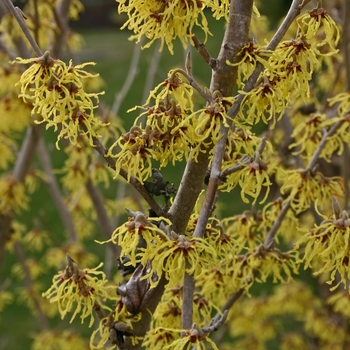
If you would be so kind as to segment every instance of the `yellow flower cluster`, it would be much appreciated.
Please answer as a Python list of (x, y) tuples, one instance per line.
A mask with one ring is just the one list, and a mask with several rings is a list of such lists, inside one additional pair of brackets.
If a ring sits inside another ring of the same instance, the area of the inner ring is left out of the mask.
[(17, 213), (23, 210), (28, 209), (29, 198), (26, 192), (25, 186), (20, 182), (16, 180), (11, 176), (5, 174), (0, 180), (0, 213), (3, 215), (12, 215), (13, 213)]
[(297, 214), (311, 207), (317, 199), (322, 206), (331, 203), (332, 196), (343, 197), (344, 193), (344, 180), (340, 177), (327, 177), (319, 172), (314, 172), (311, 170), (302, 171), (298, 170), (292, 170), (287, 172), (281, 190), (281, 194), (288, 194), (288, 198), (291, 198), (291, 206)]
[(14, 151), (17, 147), (15, 139), (18, 132), (20, 132), (26, 128), (30, 122), (31, 119), (30, 114), (30, 108), (18, 98), (19, 88), (14, 85), (19, 80), (21, 73), (17, 66), (9, 65), (2, 65), (0, 68), (0, 78), (2, 82), (0, 89), (0, 141), (1, 145), (0, 152), (0, 169), (6, 169), (11, 162), (13, 162), (16, 156)]
[(101, 124), (94, 116), (94, 109), (97, 108), (98, 96), (103, 93), (87, 93), (84, 88), (84, 80), (88, 78), (93, 78), (98, 76), (90, 73), (84, 70), (85, 66), (94, 64), (92, 63), (87, 63), (75, 66), (71, 60), (68, 67), (63, 61), (51, 59), (48, 51), (42, 57), (31, 59), (25, 59), (17, 58), (16, 62), (22, 64), (33, 63), (22, 75), (18, 84), (21, 88), (21, 92), (20, 96), (25, 102), (33, 104), (32, 114), (39, 116), (36, 123), (47, 123), (47, 128), (53, 126), (56, 132), (59, 128), (58, 140), (56, 144), (58, 149), (58, 141), (62, 138), (69, 139), (72, 144), (77, 144), (79, 135), (88, 135), (91, 145), (93, 145), (93, 138), (98, 136), (94, 130), (95, 126)]
[(330, 281), (326, 282), (332, 286), (331, 290), (334, 290), (341, 284), (350, 291), (348, 284), (350, 276), (349, 262), (350, 260), (350, 222), (347, 211), (343, 211), (340, 215), (336, 213), (329, 217), (320, 214), (324, 219), (319, 225), (315, 224), (313, 229), (299, 229), (304, 234), (296, 244), (296, 250), (301, 245), (306, 245), (304, 256), (305, 268), (312, 267), (315, 260), (320, 262), (319, 266), (315, 267), (315, 274), (328, 273)]
[[(169, 77), (152, 91), (146, 103), (146, 112), (141, 113), (129, 131), (121, 136), (110, 148), (107, 155), (116, 158), (116, 175), (124, 168), (128, 168), (128, 181), (132, 175), (142, 183), (152, 175), (152, 160), (160, 162), (160, 167), (165, 167), (169, 162), (174, 163), (190, 157), (196, 160), (200, 152), (204, 152), (208, 146), (214, 144), (221, 138), (220, 126), (221, 122), (227, 127), (229, 118), (226, 112), (234, 101), (233, 97), (223, 98), (219, 92), (215, 92), (207, 96), (212, 100), (206, 107), (194, 112), (192, 97), (193, 88), (179, 77), (182, 72), (186, 77), (186, 72), (179, 70), (169, 71)], [(139, 121), (146, 115), (145, 128)], [(154, 99), (154, 106), (149, 106)]]
[(128, 28), (136, 33), (130, 39), (140, 41), (144, 34), (150, 41), (143, 46), (147, 48), (157, 39), (161, 39), (161, 51), (165, 43), (172, 54), (173, 52), (173, 40), (179, 38), (185, 49), (188, 43), (192, 43), (193, 28), (198, 27), (205, 33), (205, 40), (210, 33), (204, 9), (207, 7), (211, 9), (217, 19), (223, 16), (227, 17), (229, 5), (228, 1), (219, 2), (215, 0), (186, 0), (184, 1), (174, 0), (163, 3), (152, 0), (133, 0), (129, 1), (121, 0), (117, 0), (119, 4), (119, 13), (127, 13), (128, 19), (121, 29)]
[[(261, 155), (259, 150), (254, 151), (251, 156), (244, 153), (239, 149), (240, 143), (235, 140), (241, 141), (237, 135), (232, 137), (233, 134), (230, 131), (226, 151), (226, 159), (222, 164), (223, 173), (228, 172), (228, 174), (219, 188), (220, 190), (229, 192), (238, 185), (241, 187), (241, 198), (245, 203), (249, 203), (247, 196), (254, 198), (253, 204), (256, 202), (261, 192), (265, 190), (264, 196), (260, 203), (262, 203), (267, 199), (272, 182), (270, 180), (269, 176), (273, 174), (276, 168), (275, 164), (263, 159), (269, 159), (270, 155), (271, 146), (269, 142), (266, 152), (264, 151)], [(245, 139), (250, 148), (261, 139), (255, 137), (249, 138)], [(243, 150), (248, 148), (244, 145), (243, 145)]]
[[(50, 47), (62, 29), (57, 20), (57, 7), (60, 1), (61, 0), (43, 0), (38, 3), (34, 0), (29, 0), (23, 8), (23, 11), (26, 15), (26, 23), (29, 28), (36, 28), (35, 32), (36, 34), (35, 40), (40, 47)], [(8, 14), (1, 19), (0, 29), (3, 34), (3, 38), (7, 46), (15, 51), (15, 41), (23, 35), (23, 34), (19, 26), (14, 22), (16, 21), (12, 15)], [(80, 0), (72, 0), (70, 3), (68, 15), (71, 20), (77, 20), (80, 14), (84, 9)], [(82, 39), (79, 34), (71, 32), (65, 37), (70, 50), (75, 51), (80, 48)], [(22, 41), (25, 46), (27, 41)]]
[(108, 282), (103, 272), (98, 270), (103, 264), (102, 262), (97, 268), (80, 270), (72, 258), (67, 253), (67, 260), (68, 264), (66, 268), (53, 277), (52, 284), (50, 288), (42, 295), (51, 301), (51, 303), (57, 303), (59, 312), (61, 315), (62, 319), (75, 308), (75, 310), (71, 318), (70, 323), (80, 313), (82, 324), (85, 319), (90, 317), (89, 328), (94, 324), (94, 309), (96, 305), (107, 310), (112, 311), (109, 307), (103, 304), (99, 306), (100, 300), (116, 300), (115, 290), (115, 286), (107, 286)]
[[(249, 124), (256, 124), (261, 119), (266, 123), (271, 122), (271, 128), (275, 126), (276, 121), (280, 119), (285, 109), (292, 105), (298, 98), (307, 99), (310, 94), (309, 82), (312, 78), (312, 73), (322, 65), (317, 56), (330, 56), (339, 52), (335, 47), (339, 41), (339, 28), (323, 8), (318, 8), (298, 18), (299, 31), (296, 38), (280, 43), (274, 51), (270, 52), (256, 44), (250, 42), (241, 49), (241, 61), (233, 65), (239, 64), (239, 74), (238, 81), (239, 85), (244, 85), (242, 81), (248, 78), (258, 62), (262, 64), (265, 69), (255, 87), (249, 92), (239, 91), (245, 95), (243, 102), (244, 106), (238, 115), (242, 121)], [(325, 32), (319, 31), (322, 25)]]
[(57, 350), (64, 350), (70, 348), (77, 350), (86, 350), (88, 345), (86, 341), (77, 333), (73, 330), (69, 330), (67, 329), (63, 331), (59, 331), (57, 329), (53, 330), (47, 330), (35, 335), (33, 344), (31, 348), (33, 350), (41, 350), (49, 347), (53, 348)]
[[(192, 328), (188, 330), (184, 330), (177, 328), (163, 327), (159, 327), (151, 331), (153, 332), (152, 337), (147, 338), (146, 343), (150, 348), (159, 349), (186, 350), (189, 350), (195, 348), (199, 350), (207, 350), (209, 345), (211, 349), (215, 350), (219, 350), (214, 341), (210, 339), (209, 334), (201, 329), (195, 324), (193, 324)], [(184, 333), (184, 337), (180, 337), (180, 333)]]
[[(328, 14), (326, 10), (320, 7), (318, 7), (307, 13), (303, 15), (298, 18), (299, 27), (306, 39), (313, 47), (317, 54), (324, 55), (332, 55), (339, 51), (335, 48), (340, 39), (340, 32), (338, 26), (334, 21)], [(320, 30), (322, 27), (322, 31)]]

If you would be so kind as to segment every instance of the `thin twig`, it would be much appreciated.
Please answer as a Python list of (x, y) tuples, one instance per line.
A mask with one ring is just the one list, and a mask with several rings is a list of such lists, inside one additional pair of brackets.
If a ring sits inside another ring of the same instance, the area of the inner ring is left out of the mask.
[[(197, 91), (199, 92), (199, 93), (207, 102), (212, 103), (214, 102), (214, 99), (201, 88), (192, 75), (180, 68), (176, 69), (172, 72), (172, 75), (179, 73), (183, 75), (188, 81), (191, 86)], [(190, 58), (190, 52), (187, 56), (186, 61), (187, 63)]]
[[(170, 215), (161, 207), (159, 205), (154, 199), (148, 192), (144, 186), (134, 177), (130, 177), (129, 183), (137, 190), (150, 206), (159, 216), (170, 217)], [(107, 150), (102, 144), (99, 139), (93, 137), (93, 142), (96, 150), (107, 162), (108, 166), (115, 170), (115, 164), (116, 162), (114, 158), (105, 154), (107, 154)], [(126, 170), (120, 168), (119, 174), (126, 180), (128, 180), (128, 174)]]
[(161, 49), (160, 51), (161, 42), (159, 41), (154, 50), (154, 52), (152, 58), (151, 58), (149, 67), (147, 73), (143, 90), (142, 101), (140, 102), (144, 103), (146, 101), (153, 86), (155, 76), (157, 71), (159, 67), (159, 64), (162, 53)]
[(49, 191), (59, 213), (61, 219), (71, 241), (76, 243), (78, 240), (75, 230), (73, 221), (69, 211), (63, 200), (57, 181), (54, 175), (52, 170), (52, 166), (50, 156), (44, 144), (42, 138), (39, 142), (37, 151), (39, 156), (38, 158), (46, 175), (46, 182)]
[[(273, 225), (267, 235), (264, 244), (264, 249), (268, 250), (273, 247), (274, 239), (275, 236), (282, 223), (285, 216), (289, 210), (292, 198), (291, 198), (286, 201), (281, 210)], [(341, 126), (344, 121), (342, 120), (336, 123), (327, 131), (324, 130), (324, 133), (322, 138), (308, 165), (305, 167), (305, 171), (308, 170), (312, 170), (315, 166), (323, 150), (327, 143), (329, 137), (335, 133), (337, 129)]]
[(336, 131), (344, 122), (344, 120), (341, 120), (332, 125), (332, 126), (328, 131), (324, 130), (323, 136), (313, 156), (306, 167), (305, 170), (312, 170), (315, 166), (321, 154), (327, 143), (329, 137), (333, 135)]
[[(17, 158), (13, 172), (13, 177), (16, 181), (23, 182), (27, 173), (28, 173), (31, 163), (35, 153), (37, 144), (39, 140), (43, 129), (43, 125), (32, 125), (28, 127), (27, 132), (20, 151)], [(10, 235), (11, 225), (12, 219), (13, 219), (12, 215), (0, 215), (0, 267), (3, 261), (4, 255), (4, 251), (5, 245)]]
[(273, 247), (274, 241), (275, 236), (282, 223), (285, 216), (290, 208), (291, 200), (289, 199), (290, 200), (286, 201), (276, 219), (275, 220), (273, 225), (269, 231), (266, 237), (264, 244), (264, 249), (267, 250), (271, 249)]
[[(109, 240), (114, 230), (114, 227), (109, 217), (105, 207), (103, 203), (103, 198), (100, 192), (96, 186), (95, 186), (92, 181), (90, 177), (87, 182), (86, 187), (88, 193), (92, 201), (95, 210), (97, 214), (97, 217), (99, 224), (106, 239)], [(114, 252), (114, 258), (119, 258), (121, 250), (120, 246), (112, 243), (108, 247)]]
[(135, 45), (128, 73), (123, 85), (121, 89), (118, 93), (116, 93), (113, 104), (111, 108), (111, 111), (112, 115), (117, 115), (119, 112), (120, 107), (122, 102), (125, 98), (133, 83), (138, 72), (138, 65), (140, 57), (141, 52), (142, 42), (141, 42), (136, 45)]
[(215, 69), (217, 61), (217, 60), (212, 57), (204, 44), (200, 42), (196, 35), (193, 35), (192, 38), (194, 45), (198, 52), (204, 60), (209, 66), (210, 68)]
[[(57, 3), (56, 7), (53, 7), (52, 9), (57, 26), (60, 29), (55, 31), (55, 42), (51, 51), (54, 57), (59, 57), (62, 50), (67, 37), (70, 31), (68, 20), (69, 10), (71, 4), (71, 0), (62, 0)], [(75, 62), (77, 61), (76, 57), (73, 57)], [(70, 50), (71, 56), (73, 54)]]
[(24, 20), (23, 13), (18, 7), (14, 7), (14, 6), (11, 0), (3, 0), (7, 6), (9, 10), (15, 18), (21, 28), (22, 31), (26, 37), (33, 49), (37, 55), (39, 57), (43, 55), (43, 53), (34, 39), (29, 30), (29, 29)]
[(105, 316), (102, 309), (100, 304), (96, 301), (94, 303), (94, 310), (100, 320), (102, 320), (106, 317)]
[(221, 311), (223, 313), (226, 311), (231, 309), (231, 308), (235, 303), (244, 293), (244, 289), (242, 288), (236, 292), (232, 294), (231, 295), (227, 300), (225, 304), (222, 306)]

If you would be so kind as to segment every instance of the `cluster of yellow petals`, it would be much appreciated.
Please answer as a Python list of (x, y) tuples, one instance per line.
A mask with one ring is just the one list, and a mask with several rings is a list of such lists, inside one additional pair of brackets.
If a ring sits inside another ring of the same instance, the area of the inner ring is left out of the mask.
[[(329, 276), (328, 284), (332, 286), (331, 290), (335, 290), (342, 283), (346, 289), (350, 275), (349, 263), (350, 259), (350, 222), (347, 211), (343, 211), (342, 213), (334, 214), (330, 217), (322, 216), (324, 220), (319, 225), (315, 224), (313, 229), (300, 229), (304, 234), (296, 244), (296, 249), (301, 245), (305, 245), (304, 259), (305, 265), (305, 269), (313, 266), (315, 275), (327, 273)], [(318, 260), (320, 264), (315, 264)]]
[[(252, 42), (242, 47), (240, 54), (240, 59), (238, 63), (227, 63), (231, 65), (239, 65), (238, 85), (243, 85), (243, 81), (247, 80), (259, 61), (265, 68), (254, 88), (250, 92), (239, 91), (245, 95), (243, 103), (245, 107), (241, 109), (239, 116), (242, 121), (249, 124), (256, 124), (261, 119), (267, 124), (270, 120), (272, 128), (281, 117), (286, 108), (290, 107), (298, 98), (306, 99), (310, 94), (309, 82), (312, 78), (312, 73), (322, 65), (318, 56), (331, 56), (339, 51), (335, 48), (340, 38), (338, 26), (331, 18), (323, 8), (317, 8), (298, 18), (299, 33), (296, 38), (288, 41), (281, 42), (273, 52)], [(322, 26), (324, 31), (319, 31)]]
[[(97, 268), (80, 270), (72, 258), (67, 253), (67, 260), (68, 264), (66, 268), (53, 277), (52, 284), (50, 288), (42, 296), (49, 299), (51, 303), (57, 303), (59, 312), (61, 315), (62, 319), (69, 313), (75, 309), (70, 322), (79, 314), (83, 324), (85, 318), (90, 318), (89, 327), (93, 326), (94, 320), (94, 309), (100, 301), (115, 300), (117, 299), (114, 286), (109, 286), (105, 274), (98, 270), (103, 264), (102, 262)], [(109, 307), (102, 303), (101, 307), (107, 310), (112, 311)]]
[(15, 179), (9, 175), (4, 175), (0, 180), (0, 213), (3, 215), (9, 215), (20, 212), (22, 210), (28, 210), (29, 198), (26, 192), (26, 189), (23, 183)]
[(144, 45), (145, 48), (149, 47), (155, 40), (160, 39), (161, 43), (160, 51), (166, 45), (171, 53), (173, 53), (173, 43), (174, 39), (179, 38), (185, 49), (188, 43), (192, 43), (193, 28), (197, 27), (201, 29), (205, 35), (205, 40), (210, 33), (206, 17), (205, 8), (210, 8), (213, 12), (213, 16), (217, 19), (224, 16), (227, 18), (229, 3), (228, 1), (219, 2), (215, 0), (187, 0), (183, 1), (177, 0), (173, 0), (166, 2), (158, 2), (154, 0), (134, 0), (130, 1), (118, 0), (119, 5), (118, 9), (119, 13), (127, 13), (128, 19), (122, 28), (127, 28), (131, 30), (135, 33), (130, 39), (140, 41), (142, 36), (145, 35), (149, 42)]
[[(54, 41), (58, 33), (62, 30), (61, 25), (57, 20), (57, 9), (60, 5), (60, 0), (43, 0), (38, 3), (34, 0), (29, 0), (23, 7), (23, 11), (26, 15), (26, 23), (29, 28), (36, 28), (36, 40), (41, 47), (50, 47)], [(15, 18), (9, 13), (1, 19), (0, 27), (6, 46), (15, 50), (15, 41), (19, 38), (21, 38), (23, 34), (19, 27), (15, 22)], [(79, 0), (73, 0), (69, 2), (68, 16), (70, 20), (78, 20), (80, 14), (84, 9), (82, 2)], [(78, 34), (71, 32), (66, 37), (66, 43), (69, 47), (70, 52), (80, 50), (83, 38)], [(22, 41), (25, 46), (27, 41)]]
[(292, 170), (287, 172), (281, 190), (281, 194), (288, 194), (288, 196), (291, 200), (291, 206), (297, 214), (311, 207), (315, 200), (318, 200), (320, 205), (323, 206), (331, 203), (332, 196), (335, 196), (339, 198), (343, 197), (344, 193), (344, 180), (340, 177), (325, 177), (322, 173), (309, 170)]
[[(169, 71), (169, 77), (152, 91), (144, 108), (146, 112), (141, 113), (128, 132), (120, 136), (109, 149), (107, 155), (116, 159), (116, 175), (123, 169), (128, 169), (128, 181), (132, 177), (136, 178), (142, 183), (151, 176), (153, 166), (152, 161), (158, 161), (163, 168), (170, 162), (174, 164), (180, 160), (192, 158), (196, 160), (200, 152), (206, 152), (206, 148), (215, 143), (222, 137), (220, 126), (222, 122), (226, 127), (230, 118), (226, 113), (234, 101), (234, 97), (222, 97), (220, 93), (214, 92), (211, 97), (211, 102), (204, 108), (194, 111), (192, 96), (194, 89), (180, 78), (180, 73), (187, 75), (183, 70)], [(145, 127), (141, 121), (146, 116)], [(155, 104), (150, 106), (151, 102)]]
[(85, 66), (94, 64), (92, 62), (74, 66), (71, 60), (68, 66), (62, 61), (51, 59), (49, 52), (45, 52), (44, 56), (33, 59), (25, 59), (17, 58), (17, 63), (25, 64), (33, 63), (22, 75), (18, 84), (21, 89), (20, 97), (27, 103), (32, 103), (32, 115), (38, 115), (35, 123), (46, 123), (47, 128), (53, 126), (56, 131), (60, 129), (56, 145), (58, 148), (58, 141), (62, 138), (68, 139), (73, 144), (77, 144), (79, 135), (83, 134), (88, 136), (91, 145), (93, 145), (93, 138), (98, 136), (93, 128), (101, 123), (94, 115), (94, 109), (97, 109), (98, 97), (101, 93), (87, 93), (84, 88), (84, 80), (88, 78), (93, 78), (99, 76), (90, 73), (84, 70)]

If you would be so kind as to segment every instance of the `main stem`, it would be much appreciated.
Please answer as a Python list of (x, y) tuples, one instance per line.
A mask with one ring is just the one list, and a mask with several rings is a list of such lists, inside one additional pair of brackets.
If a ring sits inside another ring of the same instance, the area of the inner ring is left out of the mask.
[[(236, 62), (241, 47), (245, 45), (248, 40), (249, 30), (253, 6), (253, 0), (232, 0), (230, 10), (229, 19), (229, 23), (226, 29), (222, 45), (216, 63), (215, 67), (212, 72), (212, 78), (210, 88), (211, 92), (218, 91), (224, 96), (232, 96), (234, 91), (238, 71), (237, 66), (230, 66), (225, 62)], [(228, 129), (221, 123), (221, 132), (222, 136), (216, 145), (216, 149), (212, 164), (211, 174), (206, 195), (196, 227), (193, 237), (203, 237), (206, 225), (214, 202), (218, 184), (222, 160), (224, 152), (217, 152), (218, 149), (224, 149), (226, 144)], [(195, 286), (194, 278), (186, 273), (184, 278), (183, 295), (182, 320), (182, 329), (188, 329), (192, 326), (193, 303), (193, 297)]]

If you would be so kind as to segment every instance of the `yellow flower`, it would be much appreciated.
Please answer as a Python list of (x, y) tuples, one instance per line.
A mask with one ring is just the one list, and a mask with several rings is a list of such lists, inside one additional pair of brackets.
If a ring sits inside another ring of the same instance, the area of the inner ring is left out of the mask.
[[(118, 9), (119, 13), (127, 13), (128, 19), (121, 29), (128, 28), (136, 33), (130, 39), (140, 41), (144, 34), (150, 41), (143, 47), (148, 48), (157, 39), (161, 39), (161, 51), (165, 43), (170, 51), (173, 55), (173, 40), (178, 37), (186, 49), (187, 43), (191, 42), (192, 32), (194, 27), (198, 27), (202, 29), (205, 35), (205, 40), (210, 32), (208, 26), (207, 20), (203, 11), (205, 4), (201, 1), (190, 0), (182, 1), (177, 0), (165, 3), (161, 3), (154, 0), (134, 0), (128, 1), (122, 0), (118, 0), (119, 4)], [(218, 8), (220, 7), (213, 4), (212, 7)]]
[(271, 128), (275, 126), (276, 122), (281, 118), (284, 111), (290, 105), (289, 96), (289, 91), (285, 85), (280, 82), (280, 77), (277, 76), (270, 78), (266, 75), (262, 75), (253, 89), (247, 93), (243, 91), (238, 91), (245, 95), (242, 103), (242, 107), (239, 113), (239, 117), (242, 122), (254, 125), (262, 119), (266, 125), (270, 120), (272, 121)]
[(241, 214), (226, 218), (222, 220), (222, 223), (226, 234), (232, 239), (234, 239), (238, 246), (243, 247), (243, 246), (248, 247), (252, 249), (259, 244), (263, 243), (264, 238), (259, 230), (260, 223), (262, 220), (261, 213), (255, 213), (251, 211), (246, 211)]
[[(338, 26), (334, 21), (323, 8), (316, 8), (311, 11), (301, 16), (297, 19), (299, 27), (306, 39), (314, 48), (318, 54), (323, 55), (332, 55), (339, 51), (335, 48), (338, 43), (340, 39), (340, 32)], [(321, 34), (320, 32), (320, 28), (323, 27)], [(325, 52), (321, 51), (326, 48)]]
[(259, 45), (255, 43), (251, 41), (244, 45), (238, 53), (239, 58), (239, 62), (233, 63), (227, 61), (226, 64), (234, 66), (238, 66), (238, 85), (243, 86), (245, 81), (248, 79), (256, 67), (258, 62), (262, 64), (265, 68), (269, 68), (270, 70), (274, 70), (273, 66), (268, 62), (268, 60), (272, 53), (271, 51), (265, 49)]
[(332, 305), (334, 311), (343, 315), (347, 317), (348, 319), (350, 316), (350, 302), (349, 304), (350, 297), (349, 293), (346, 291), (338, 291), (330, 296), (327, 300), (327, 304)]
[[(141, 337), (134, 336), (132, 324), (139, 322), (141, 318), (140, 314), (135, 316), (131, 315), (126, 309), (125, 305), (123, 305), (120, 299), (116, 303), (114, 311), (108, 314), (108, 316), (100, 320), (98, 328), (93, 332), (90, 338), (90, 349), (115, 349), (116, 344), (118, 349), (124, 348), (124, 336), (130, 337), (133, 345), (137, 344)], [(106, 348), (106, 343), (110, 340), (113, 345)]]
[(50, 236), (48, 231), (39, 229), (37, 228), (33, 228), (33, 229), (25, 234), (22, 241), (26, 247), (27, 248), (32, 251), (41, 251), (45, 245), (49, 245), (51, 242)]
[(173, 70), (170, 70), (168, 74), (168, 78), (159, 84), (151, 91), (146, 103), (148, 106), (153, 98), (155, 101), (155, 108), (159, 108), (163, 104), (167, 104), (171, 103), (171, 100), (175, 100), (184, 110), (193, 110), (193, 90), (192, 86), (187, 83), (180, 78), (180, 74), (183, 74), (181, 69), (177, 69)]
[(152, 329), (146, 334), (145, 339), (143, 342), (143, 346), (147, 349), (152, 349), (157, 350), (164, 349), (168, 344), (173, 342), (175, 339), (179, 339), (181, 335), (172, 330), (159, 327), (158, 327), (154, 329)]
[[(292, 136), (296, 141), (288, 147), (297, 149), (292, 154), (300, 154), (304, 152), (307, 154), (301, 156), (305, 157), (309, 161), (313, 155), (318, 147), (323, 135), (322, 123), (326, 120), (325, 114), (316, 113), (318, 114), (314, 114), (309, 118), (303, 122), (299, 123), (293, 130)], [(329, 147), (325, 147), (322, 152), (320, 156), (325, 159), (329, 161), (332, 154), (333, 154), (333, 150), (329, 151)]]
[(25, 190), (25, 186), (20, 182), (16, 180), (10, 175), (4, 175), (0, 180), (0, 213), (3, 215), (8, 215), (14, 213), (18, 213), (22, 210), (26, 210), (30, 207), (28, 205), (29, 203), (29, 199), (27, 195)]
[(290, 101), (292, 104), (297, 98), (301, 97), (304, 100), (310, 96), (310, 89), (309, 82), (312, 78), (312, 74), (314, 70), (320, 67), (320, 63), (312, 46), (302, 37), (298, 36), (297, 38), (282, 42), (277, 47), (270, 58), (269, 62), (274, 68), (274, 70), (266, 70), (265, 74), (269, 76), (270, 80), (274, 77), (277, 76), (283, 86), (284, 85), (283, 91), (288, 92)]
[[(283, 198), (279, 198), (265, 205), (262, 211), (258, 228), (257, 229), (262, 235), (265, 238), (269, 231), (275, 223), (285, 203), (282, 199)], [(296, 239), (297, 237), (297, 226), (300, 221), (295, 215), (293, 211), (288, 210), (284, 217), (280, 227), (274, 238), (277, 244), (281, 237), (283, 242), (288, 243)]]
[[(15, 160), (15, 155), (14, 151), (16, 148), (13, 138), (6, 135), (4, 133), (0, 133), (0, 142), (1, 146), (0, 153), (0, 170), (4, 170), (4, 169), (8, 168), (9, 164)], [(0, 114), (1, 116), (1, 111)]]
[[(35, 38), (40, 47), (48, 47), (54, 43), (58, 33), (61, 33), (63, 29), (60, 27), (61, 23), (60, 24), (57, 18), (57, 12), (56, 8), (59, 2), (58, 0), (47, 0), (37, 3), (31, 0), (27, 2), (22, 11), (26, 14), (26, 24), (30, 29), (35, 28)], [(1, 20), (1, 32), (3, 33), (5, 42), (7, 47), (15, 48), (15, 42), (19, 36), (21, 38), (21, 31), (18, 25), (14, 23), (15, 19), (10, 13)], [(78, 14), (84, 10), (82, 3), (78, 0), (72, 0), (69, 4), (69, 9), (68, 16), (70, 20), (78, 20)], [(29, 43), (23, 40), (23, 45), (28, 45), (29, 50)], [(67, 35), (69, 40), (73, 34), (70, 33)], [(37, 21), (39, 17), (41, 21)]]
[(33, 343), (31, 347), (32, 350), (41, 350), (49, 348), (52, 348), (56, 350), (64, 350), (70, 348), (76, 350), (86, 350), (88, 345), (86, 341), (82, 338), (80, 334), (73, 330), (62, 330), (54, 329), (52, 330), (46, 330), (34, 335), (34, 339)]
[(322, 173), (309, 170), (292, 170), (287, 173), (284, 183), (280, 189), (282, 194), (287, 194), (291, 200), (291, 206), (297, 214), (311, 207), (312, 203), (317, 199), (322, 206), (331, 201), (332, 196), (343, 197), (344, 191), (344, 180), (340, 177), (325, 177)]
[(83, 83), (85, 79), (99, 76), (84, 71), (84, 67), (88, 65), (94, 65), (94, 63), (87, 63), (74, 66), (71, 60), (68, 67), (63, 61), (51, 59), (49, 52), (45, 52), (43, 56), (38, 58), (25, 60), (18, 57), (16, 62), (22, 64), (33, 63), (22, 75), (18, 83), (21, 88), (21, 94), (19, 95), (25, 102), (29, 102), (33, 104), (32, 114), (38, 114), (43, 120), (36, 120), (37, 123), (47, 122), (47, 128), (53, 126), (56, 132), (60, 128), (56, 145), (58, 149), (58, 141), (62, 138), (69, 139), (72, 144), (77, 144), (79, 134), (88, 135), (91, 145), (93, 145), (93, 137), (97, 137), (94, 126), (101, 124), (94, 116), (94, 109), (97, 108), (98, 96), (103, 93), (87, 93), (84, 89)]
[(165, 223), (170, 224), (169, 220), (161, 217), (153, 218), (148, 218), (141, 212), (133, 212), (127, 209), (128, 213), (131, 214), (127, 223), (120, 226), (113, 232), (111, 237), (108, 241), (102, 242), (98, 242), (99, 244), (110, 242), (117, 244), (122, 248), (120, 256), (127, 256), (129, 259), (128, 265), (134, 266), (141, 261), (143, 254), (139, 251), (139, 246), (152, 245), (163, 237), (166, 237), (166, 234), (152, 222), (162, 221)]
[(151, 279), (154, 273), (160, 278), (164, 273), (167, 280), (174, 283), (174, 278), (179, 279), (179, 274), (183, 275), (186, 272), (192, 275), (196, 275), (200, 274), (202, 270), (211, 267), (218, 259), (216, 250), (207, 239), (195, 237), (189, 238), (184, 235), (178, 235), (171, 230), (169, 238), (165, 236), (159, 237), (148, 244), (146, 248), (141, 248), (143, 254), (141, 264), (145, 265), (147, 261), (151, 261), (151, 267), (150, 272), (146, 275), (149, 279), (151, 286), (155, 286), (158, 282)]
[(53, 303), (57, 303), (62, 319), (75, 308), (75, 310), (71, 318), (70, 323), (80, 313), (82, 324), (85, 319), (90, 317), (89, 328), (94, 324), (94, 308), (98, 305), (104, 309), (112, 311), (109, 307), (101, 303), (101, 301), (116, 300), (117, 296), (113, 296), (116, 287), (107, 285), (106, 277), (102, 271), (97, 271), (103, 264), (102, 262), (97, 268), (80, 270), (72, 258), (67, 253), (67, 260), (68, 264), (66, 268), (53, 277), (52, 286), (42, 295)]
[[(115, 177), (118, 176), (121, 169), (127, 169), (128, 173), (128, 182), (132, 176), (138, 179), (142, 183), (148, 178), (152, 176), (152, 160), (154, 151), (153, 146), (159, 137), (159, 132), (157, 130), (153, 130), (149, 127), (144, 130), (141, 127), (133, 126), (128, 133), (122, 135), (109, 149), (107, 155), (116, 158), (115, 171)], [(112, 154), (115, 148), (117, 149), (117, 154)]]
[[(199, 110), (193, 114), (190, 118), (192, 122), (193, 128), (187, 131), (188, 142), (190, 143), (191, 141), (196, 144), (202, 145), (206, 143), (210, 144), (210, 141), (215, 144), (222, 136), (220, 130), (221, 123), (228, 127), (227, 119), (231, 119), (226, 113), (227, 111), (234, 102), (234, 98), (227, 97), (223, 97), (218, 93), (213, 93), (213, 101), (208, 104), (205, 108)], [(180, 123), (180, 127), (182, 126)]]
[(276, 248), (266, 250), (262, 244), (248, 251), (248, 252), (237, 257), (237, 262), (232, 269), (232, 278), (241, 280), (241, 287), (248, 291), (254, 281), (261, 283), (265, 283), (268, 278), (272, 277), (273, 283), (288, 283), (293, 279), (292, 275), (298, 273), (299, 262), (298, 264), (299, 257), (298, 252), (294, 251), (282, 252)]
[(67, 253), (76, 257), (76, 260), (80, 265), (89, 266), (96, 264), (97, 260), (98, 260), (96, 255), (86, 250), (81, 243), (77, 242), (64, 243), (61, 247), (51, 247), (45, 251), (44, 259), (46, 267), (52, 267), (56, 269), (60, 267), (67, 255)]
[[(315, 272), (316, 276), (322, 273), (330, 273), (328, 284), (332, 285), (331, 291), (335, 289), (342, 283), (344, 288), (348, 288), (348, 281), (350, 277), (349, 260), (350, 262), (350, 222), (347, 211), (344, 211), (340, 214), (334, 214), (329, 218), (319, 213), (324, 219), (319, 226), (315, 224), (313, 229), (299, 229), (304, 234), (296, 244), (296, 250), (301, 244), (306, 244), (304, 256), (305, 268), (310, 267), (315, 259), (319, 260), (322, 264)], [(337, 279), (339, 275), (340, 280)]]
[(263, 188), (267, 189), (266, 190), (264, 197), (259, 203), (263, 203), (267, 198), (272, 184), (268, 176), (274, 171), (275, 166), (269, 167), (269, 162), (262, 160), (259, 151), (255, 151), (252, 157), (245, 155), (237, 163), (237, 170), (228, 175), (224, 183), (218, 188), (222, 191), (231, 191), (238, 183), (241, 188), (241, 198), (246, 203), (250, 203), (246, 196), (248, 195), (254, 198), (253, 204), (255, 203)]

